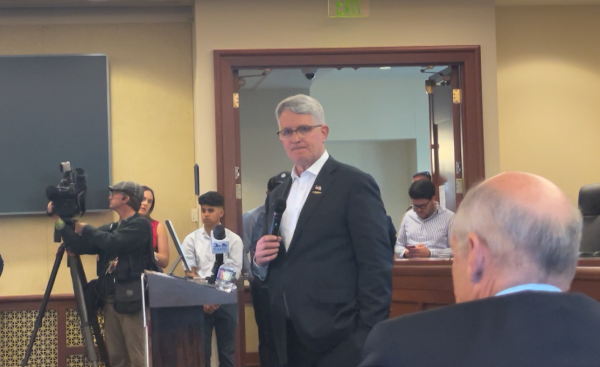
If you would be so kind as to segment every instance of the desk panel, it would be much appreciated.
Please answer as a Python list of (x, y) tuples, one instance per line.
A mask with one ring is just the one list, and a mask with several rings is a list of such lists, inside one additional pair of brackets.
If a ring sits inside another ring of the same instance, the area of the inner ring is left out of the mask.
[[(414, 312), (426, 310), (455, 303), (454, 298), (451, 268), (452, 260), (438, 260), (434, 259), (408, 260), (395, 260), (392, 275), (392, 281), (393, 291), (390, 318)], [(580, 259), (574, 280), (571, 286), (571, 292), (581, 292), (600, 302), (600, 259)]]

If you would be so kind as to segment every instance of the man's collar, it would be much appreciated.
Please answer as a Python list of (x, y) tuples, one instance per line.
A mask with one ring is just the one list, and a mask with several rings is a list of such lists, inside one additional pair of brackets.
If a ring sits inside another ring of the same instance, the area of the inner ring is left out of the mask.
[[(206, 235), (204, 236), (210, 237), (211, 235), (211, 233), (207, 233), (207, 232), (204, 226), (199, 229), (201, 234)], [(221, 225), (221, 223), (216, 224), (219, 225)], [(215, 226), (216, 228), (216, 225)], [(214, 228), (213, 229), (214, 231)]]
[(124, 222), (129, 221), (129, 220), (137, 217), (141, 215), (140, 214), (136, 212), (134, 212), (134, 213), (126, 218), (122, 219), (120, 216), (119, 221), (120, 222)]
[(506, 295), (518, 292), (527, 291), (555, 292), (563, 292), (558, 287), (551, 285), (547, 284), (533, 283), (530, 283), (511, 287), (497, 293), (496, 292), (496, 296)]
[[(309, 172), (314, 175), (317, 176), (326, 162), (329, 158), (330, 157), (327, 151), (328, 150), (325, 150), (321, 157), (306, 170), (303, 172)], [(300, 177), (296, 174), (296, 167), (294, 164), (293, 170), (292, 168), (291, 175), (293, 180), (294, 180)]]

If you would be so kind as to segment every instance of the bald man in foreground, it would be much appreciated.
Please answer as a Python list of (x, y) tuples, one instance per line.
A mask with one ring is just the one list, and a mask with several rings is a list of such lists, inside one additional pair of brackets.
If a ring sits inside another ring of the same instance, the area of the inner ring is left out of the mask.
[(369, 335), (363, 354), (362, 367), (417, 366), (482, 366), (491, 367), (546, 366), (600, 366), (600, 304), (585, 295), (567, 293), (575, 273), (581, 234), (582, 219), (578, 210), (572, 206), (562, 191), (551, 182), (541, 177), (523, 173), (506, 173), (491, 178), (468, 192), (456, 215), (451, 236), (451, 246), (455, 254), (452, 270), (455, 297), (458, 304), (397, 318), (378, 324)]

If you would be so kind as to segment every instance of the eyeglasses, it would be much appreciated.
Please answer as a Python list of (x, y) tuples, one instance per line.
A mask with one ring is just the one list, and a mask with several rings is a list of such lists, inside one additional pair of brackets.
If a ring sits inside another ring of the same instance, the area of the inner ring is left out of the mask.
[(301, 138), (305, 136), (312, 131), (313, 128), (324, 126), (322, 125), (302, 125), (300, 126), (299, 126), (295, 129), (288, 128), (278, 131), (277, 134), (278, 135), (280, 140), (288, 140), (292, 138), (294, 133), (297, 133), (298, 137)]
[(419, 205), (413, 205), (413, 209), (415, 210), (419, 209), (422, 210), (426, 208), (431, 201), (431, 199), (427, 201), (427, 203)]

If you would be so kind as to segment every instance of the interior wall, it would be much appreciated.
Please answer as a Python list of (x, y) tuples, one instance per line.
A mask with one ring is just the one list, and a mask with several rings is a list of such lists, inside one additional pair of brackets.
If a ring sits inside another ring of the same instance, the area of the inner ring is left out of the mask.
[(387, 76), (385, 70), (381, 70), (377, 77), (353, 77), (352, 68), (331, 73), (342, 74), (330, 79), (328, 75), (313, 84), (310, 89), (311, 95), (320, 101), (326, 113), (326, 120), (330, 128), (329, 141), (357, 140), (384, 140), (415, 139), (417, 148), (417, 167), (414, 172), (409, 172), (409, 178), (417, 171), (431, 171), (428, 97), (425, 92), (424, 85), (427, 74), (416, 77), (399, 74)]
[(393, 223), (397, 227), (410, 202), (408, 195), (408, 190), (412, 180), (412, 172), (416, 171), (415, 139), (404, 140), (368, 141), (364, 140), (352, 141), (327, 141), (327, 150), (334, 157), (338, 157), (343, 162), (354, 166), (373, 176), (380, 189), (382, 198), (388, 215), (392, 217)]
[(306, 48), (335, 47), (389, 47), (427, 45), (482, 45), (482, 64), (484, 139), (486, 175), (494, 174), (499, 171), (496, 79), (496, 50), (494, 0), (458, 0), (450, 2), (443, 0), (420, 1), (414, 0), (380, 0), (371, 2), (369, 18), (339, 19), (329, 18), (322, 0), (283, 2), (274, 0), (252, 1), (234, 0), (226, 1), (195, 0), (195, 61), (194, 92), (196, 161), (200, 165), (202, 190), (216, 189), (216, 160), (213, 50), (218, 49)]
[(579, 188), (586, 184), (600, 182), (600, 143), (600, 112), (597, 107), (600, 96), (600, 70), (598, 63), (600, 56), (600, 25), (597, 20), (600, 16), (600, 6), (541, 6), (537, 7), (497, 7), (498, 82), (500, 154), (501, 169), (505, 171), (512, 170), (525, 171), (541, 175), (554, 182), (566, 192), (572, 202), (576, 205)]
[(241, 89), (240, 94), (240, 119), (242, 195), (242, 211), (244, 212), (264, 204), (268, 179), (282, 171), (291, 171), (293, 164), (287, 156), (277, 135), (278, 127), (275, 115), (275, 109), (282, 100), (290, 96), (298, 94), (310, 94), (309, 89), (287, 89), (253, 90)]
[[(80, 54), (99, 53), (108, 55), (110, 73), (110, 107), (112, 181), (132, 180), (152, 187), (156, 194), (156, 206), (153, 217), (159, 220), (172, 219), (180, 238), (198, 227), (191, 221), (190, 209), (195, 207), (193, 180), (194, 148), (193, 133), (192, 35), (190, 21), (178, 13), (172, 14), (144, 13), (139, 19), (132, 11), (93, 10), (88, 11), (54, 10), (44, 14), (37, 11), (11, 11), (0, 15), (0, 55), (49, 54)], [(42, 294), (48, 280), (58, 244), (53, 242), (53, 220), (46, 216), (0, 216), (0, 251), (5, 261), (5, 269), (0, 281), (0, 296)], [(72, 293), (72, 284), (64, 258), (52, 294)], [(110, 212), (85, 214), (81, 221), (96, 225), (104, 224), (114, 219)], [(82, 256), (88, 278), (95, 278), (95, 256)], [(40, 154), (56, 145), (70, 142), (52, 142), (38, 150)], [(175, 258), (177, 252), (171, 247), (171, 259)], [(56, 170), (57, 185), (62, 175)], [(115, 23), (116, 18), (126, 23)]]

